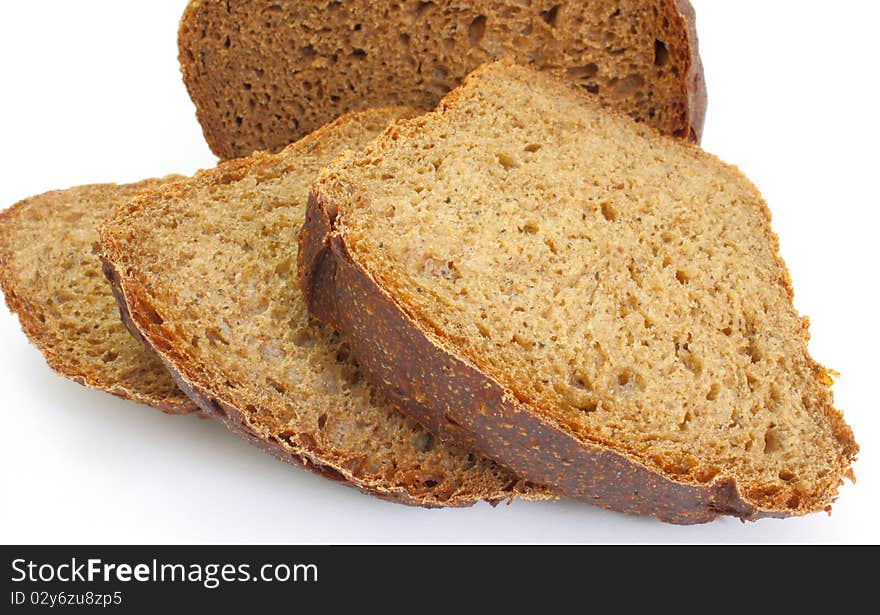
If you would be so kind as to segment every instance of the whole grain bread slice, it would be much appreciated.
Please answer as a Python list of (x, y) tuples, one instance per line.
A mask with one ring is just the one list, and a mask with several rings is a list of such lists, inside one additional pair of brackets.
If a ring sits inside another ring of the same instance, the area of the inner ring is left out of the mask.
[(387, 105), (408, 105), (427, 110), (477, 66), (490, 60), (509, 57), (564, 78), (595, 94), (608, 104), (669, 134), (699, 141), (706, 107), (706, 92), (696, 35), (694, 12), (688, 0), (626, 0), (585, 2), (573, 0), (454, 0), (374, 2), (369, 0), (334, 2), (314, 0), (192, 0), (181, 19), (178, 39), (183, 77), (210, 147), (221, 159), (245, 155), (257, 150), (277, 150), (346, 112)]
[(828, 372), (807, 354), (808, 324), (793, 308), (790, 279), (771, 228), (769, 211), (755, 187), (735, 168), (700, 150), (598, 107), (591, 98), (550, 77), (509, 63), (494, 63), (477, 70), (432, 113), (394, 125), (366, 149), (329, 165), (313, 186), (299, 253), (303, 289), (312, 313), (345, 335), (367, 378), (399, 406), (443, 438), (484, 453), (528, 479), (601, 506), (678, 523), (705, 522), (725, 513), (746, 519), (804, 514), (829, 507), (858, 449), (850, 429), (833, 405)]
[(281, 458), (387, 498), (425, 506), (468, 505), (480, 500), (495, 502), (521, 494), (535, 498), (547, 496), (546, 492), (529, 486), (493, 462), (458, 447), (440, 442), (426, 429), (385, 403), (364, 380), (345, 343), (334, 333), (311, 321), (295, 280), (297, 234), (304, 218), (308, 186), (320, 168), (344, 147), (362, 147), (394, 118), (414, 114), (414, 110), (395, 108), (348, 115), (273, 156), (263, 153), (226, 163), (134, 201), (101, 227), (102, 258), (132, 330), (155, 351), (198, 405), (252, 441), (276, 453)]
[(40, 350), (55, 371), (84, 385), (152, 406), (167, 413), (183, 414), (197, 411), (197, 406), (179, 390), (159, 360), (145, 350), (125, 329), (109, 286), (101, 272), (101, 261), (93, 249), (98, 240), (96, 228), (99, 223), (138, 193), (182, 178), (176, 175), (127, 185), (107, 184), (84, 186), (49, 192), (23, 200), (0, 213), (0, 283), (10, 310), (16, 313), (27, 336)]

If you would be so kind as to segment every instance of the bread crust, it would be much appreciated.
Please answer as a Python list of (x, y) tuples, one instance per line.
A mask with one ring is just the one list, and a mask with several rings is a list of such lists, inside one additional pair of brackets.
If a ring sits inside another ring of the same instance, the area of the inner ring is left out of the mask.
[[(212, 21), (230, 22), (230, 32), (243, 27), (241, 21), (250, 16), (237, 17), (241, 9), (227, 0), (191, 0), (181, 18), (178, 33), (179, 60), (184, 83), (195, 105), (197, 118), (202, 127), (204, 136), (212, 151), (221, 158), (227, 159), (250, 154), (250, 149), (239, 143), (244, 132), (230, 125), (230, 117), (223, 114), (240, 97), (240, 116), (249, 113), (243, 102), (244, 93), (232, 89), (240, 76), (203, 70), (199, 53), (194, 52), (201, 40), (213, 34), (206, 30)], [(675, 26), (669, 29), (677, 39), (673, 41), (676, 49), (685, 50), (680, 58), (679, 90), (683, 95), (680, 123), (674, 132), (676, 136), (698, 143), (702, 136), (708, 100), (702, 62), (699, 53), (695, 11), (689, 0), (658, 0), (657, 5), (662, 14)], [(285, 117), (284, 120), (293, 120), (297, 127), (281, 138), (259, 124), (257, 130), (262, 132), (257, 149), (268, 149), (274, 151), (305, 135), (317, 126), (299, 126), (296, 117)], [(404, 100), (371, 99), (364, 93), (360, 108), (393, 104), (404, 104)], [(297, 96), (297, 102), (310, 108), (319, 108), (325, 102), (319, 99), (300, 100)], [(227, 48), (222, 48), (218, 37), (216, 53), (233, 53)], [(359, 110), (354, 108), (335, 109), (339, 114)], [(286, 68), (296, 70), (297, 64), (292, 61)], [(218, 106), (217, 100), (226, 100), (227, 106)], [(328, 115), (323, 121), (332, 121), (332, 115)], [(393, 92), (394, 85), (392, 81), (389, 85)], [(254, 13), (260, 8), (256, 3)], [(328, 76), (334, 72), (328, 68)]]
[[(25, 210), (35, 200), (64, 195), (67, 191), (55, 191), (23, 200), (0, 212), (0, 284), (8, 309), (17, 315), (23, 331), (27, 337), (41, 352), (50, 368), (58, 374), (88, 388), (105, 392), (120, 398), (147, 405), (169, 415), (189, 415), (202, 416), (198, 408), (192, 401), (179, 391), (174, 395), (161, 396), (128, 384), (124, 381), (111, 378), (97, 370), (84, 369), (63, 352), (56, 351), (51, 342), (59, 335), (37, 316), (39, 312), (27, 290), (10, 265), (12, 253), (7, 237)], [(135, 189), (148, 189), (157, 185), (160, 180), (145, 180), (131, 185)], [(70, 190), (103, 189), (105, 185), (79, 186)], [(170, 176), (164, 180), (173, 180), (179, 177)]]
[(689, 127), (688, 139), (692, 142), (698, 143), (702, 140), (703, 131), (708, 104), (708, 96), (703, 65), (699, 51), (698, 37), (696, 27), (696, 14), (690, 0), (675, 0), (675, 6), (679, 18), (683, 23), (687, 38), (687, 47), (690, 51), (690, 62), (685, 78), (685, 86), (688, 97), (688, 118), (687, 123)]
[(37, 342), (45, 335), (44, 326), (37, 319), (32, 317), (32, 310), (24, 301), (19, 298), (11, 284), (7, 281), (6, 276), (0, 273), (0, 286), (3, 290), (8, 308), (18, 315), (21, 326), (27, 337), (37, 345), (50, 368), (57, 373), (85, 387), (109, 393), (120, 398), (144, 404), (170, 415), (193, 415), (203, 417), (198, 408), (187, 398), (171, 398), (161, 399), (125, 386), (122, 382), (110, 383), (96, 374), (86, 374), (72, 367), (69, 362), (46, 346)]
[[(346, 244), (345, 221), (339, 215), (339, 204), (324, 189), (320, 178), (311, 189), (305, 225), (300, 234), (298, 273), (308, 308), (321, 320), (340, 331), (351, 346), (367, 378), (395, 404), (439, 435), (495, 459), (527, 480), (556, 487), (562, 494), (625, 513), (653, 515), (664, 521), (680, 524), (702, 523), (726, 514), (746, 520), (801, 515), (829, 506), (836, 493), (794, 506), (758, 502), (748, 496), (747, 485), (723, 474), (708, 483), (668, 473), (631, 454), (571, 434), (565, 425), (535, 415), (534, 401), (492, 378), (477, 362), (466, 359), (440, 333), (420, 324), (420, 319), (393, 296), (350, 252)], [(830, 391), (824, 389), (823, 411), (841, 448), (841, 460), (847, 467), (858, 451), (851, 431), (832, 404)], [(770, 211), (752, 186), (768, 223), (767, 238), (779, 263), (778, 240), (769, 228)], [(465, 86), (448, 94), (435, 113), (441, 114), (454, 107)], [(585, 95), (555, 79), (535, 75), (549, 86)], [(823, 368), (812, 362), (814, 372), (820, 381), (828, 380)], [(791, 299), (791, 286), (787, 274), (780, 281)], [(395, 139), (394, 126), (383, 137)], [(510, 61), (498, 63), (513, 67)]]
[[(160, 359), (179, 387), (209, 416), (222, 422), (231, 430), (282, 460), (358, 489), (363, 492), (393, 502), (429, 508), (470, 506), (479, 501), (486, 501), (493, 505), (519, 497), (532, 500), (556, 499), (550, 490), (532, 485), (511, 474), (490, 489), (438, 496), (431, 493), (420, 494), (409, 491), (405, 485), (384, 483), (377, 478), (357, 476), (315, 442), (307, 443), (294, 441), (261, 426), (231, 401), (219, 398), (223, 392), (210, 392), (210, 384), (202, 378), (202, 370), (165, 339), (149, 334), (153, 316), (148, 293), (135, 272), (128, 271), (121, 257), (122, 249), (114, 240), (114, 236), (102, 227), (99, 231), (102, 246), (101, 255), (104, 276), (108, 279), (125, 324), (133, 336), (149, 351)], [(200, 172), (193, 180), (216, 186), (252, 172), (259, 173), (267, 155), (263, 154), (221, 163), (217, 168)], [(314, 142), (338, 125), (347, 121), (347, 115), (326, 127), (315, 132), (308, 139)], [(170, 189), (185, 190), (181, 184)]]
[[(118, 272), (109, 260), (103, 258), (103, 271), (109, 282), (120, 309), (122, 320), (133, 336), (140, 341), (146, 349), (160, 358), (179, 387), (200, 409), (203, 417), (217, 419), (230, 430), (280, 460), (305, 469), (325, 478), (356, 488), (362, 492), (391, 502), (425, 508), (466, 507), (475, 504), (475, 500), (457, 499), (442, 503), (427, 499), (418, 499), (401, 490), (397, 491), (381, 490), (346, 476), (343, 469), (317, 462), (304, 452), (276, 439), (267, 439), (249, 426), (243, 414), (234, 407), (212, 396), (202, 387), (185, 377), (173, 359), (158, 350), (143, 333), (137, 323), (138, 318), (149, 318), (139, 311), (140, 302), (136, 293), (127, 293)], [(504, 500), (489, 500), (493, 506)]]
[(424, 424), (441, 438), (455, 441), (497, 460), (530, 482), (553, 485), (567, 496), (616, 511), (637, 515), (652, 515), (665, 522), (680, 524), (704, 523), (726, 514), (746, 520), (790, 516), (785, 512), (760, 510), (746, 501), (732, 478), (719, 478), (706, 485), (687, 484), (665, 477), (629, 456), (598, 444), (580, 441), (530, 412), (526, 403), (517, 399), (496, 381), (456, 355), (431, 333), (422, 329), (372, 277), (350, 257), (341, 234), (336, 230), (337, 207), (313, 190), (309, 200), (306, 223), (301, 232), (298, 268), (309, 309), (320, 319), (346, 336), (366, 375), (392, 403)]

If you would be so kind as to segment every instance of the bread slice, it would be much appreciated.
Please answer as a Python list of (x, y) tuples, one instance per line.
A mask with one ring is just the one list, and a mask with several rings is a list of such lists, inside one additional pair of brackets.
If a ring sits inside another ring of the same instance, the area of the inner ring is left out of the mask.
[(295, 280), (297, 234), (304, 218), (308, 186), (320, 168), (344, 147), (361, 147), (393, 119), (414, 111), (396, 108), (349, 115), (274, 155), (260, 154), (226, 163), (139, 199), (103, 225), (100, 231), (106, 268), (133, 329), (159, 356), (203, 409), (225, 421), (228, 426), (286, 459), (379, 496), (425, 506), (466, 505), (481, 500), (495, 502), (519, 494), (546, 497), (499, 466), (466, 450), (440, 442), (417, 423), (384, 403), (361, 377), (347, 346), (337, 335), (310, 321)]
[(139, 192), (180, 178), (170, 176), (126, 185), (107, 184), (83, 186), (44, 194), (26, 199), (0, 213), (0, 283), (10, 310), (18, 314), (24, 332), (41, 351), (52, 368), (60, 374), (84, 385), (149, 405), (168, 413), (192, 413), (198, 409), (177, 387), (161, 363), (128, 334), (119, 317), (119, 311), (108, 284), (101, 272), (101, 261), (93, 249), (97, 241), (96, 225)]
[(179, 55), (183, 77), (210, 147), (221, 159), (247, 155), (256, 150), (276, 151), (346, 112), (387, 105), (408, 105), (427, 110), (477, 66), (489, 60), (511, 57), (569, 80), (596, 94), (605, 102), (669, 134), (699, 141), (706, 107), (706, 91), (698, 49), (693, 8), (687, 0), (635, 0), (592, 2), (569, 0), (474, 0), (467, 2), (454, 0), (375, 2), (367, 0), (328, 2), (321, 0), (192, 0), (182, 18), (179, 31)]
[(829, 506), (857, 451), (851, 431), (832, 404), (829, 373), (808, 356), (807, 323), (793, 308), (791, 286), (765, 204), (756, 189), (738, 170), (705, 153), (596, 106), (591, 98), (550, 77), (504, 62), (479, 69), (428, 115), (397, 124), (367, 148), (328, 167), (313, 186), (300, 248), (302, 285), (312, 312), (346, 336), (367, 377), (400, 406), (442, 437), (486, 454), (530, 480), (606, 507), (678, 523), (704, 522), (724, 513), (748, 519), (802, 514)]

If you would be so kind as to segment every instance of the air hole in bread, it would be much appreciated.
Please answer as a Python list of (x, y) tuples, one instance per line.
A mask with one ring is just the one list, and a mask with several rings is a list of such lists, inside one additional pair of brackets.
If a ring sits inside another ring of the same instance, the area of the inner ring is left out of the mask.
[(630, 97), (634, 95), (645, 86), (645, 80), (643, 76), (639, 74), (633, 74), (621, 79), (612, 81), (613, 96), (620, 98)]
[(582, 412), (587, 414), (596, 412), (598, 408), (598, 403), (594, 400), (590, 400), (579, 404), (578, 403), (575, 407)]
[(415, 15), (420, 18), (425, 18), (427, 14), (434, 10), (436, 7), (435, 3), (430, 1), (422, 1), (416, 6)]
[(588, 378), (578, 373), (571, 373), (569, 380), (570, 385), (575, 389), (587, 391), (592, 390), (592, 387), (589, 382)]
[(685, 368), (692, 372), (695, 376), (699, 376), (702, 372), (702, 361), (688, 350), (682, 350), (679, 354), (680, 359)]
[(280, 383), (277, 380), (267, 377), (266, 382), (269, 386), (279, 393), (284, 394), (286, 393), (286, 388)]
[(552, 6), (549, 10), (541, 11), (540, 16), (543, 21), (551, 27), (556, 27), (559, 13), (561, 6), (559, 4)]
[(773, 454), (779, 451), (782, 447), (782, 437), (781, 430), (774, 425), (771, 425), (771, 427), (767, 429), (764, 435), (764, 441), (763, 452), (766, 454)]
[(679, 424), (679, 429), (683, 431), (687, 430), (689, 424), (692, 419), (692, 415), (691, 415), (690, 411), (686, 411), (683, 416), (682, 420)]
[(655, 66), (664, 66), (669, 63), (669, 51), (665, 43), (657, 38), (654, 45), (654, 62)]
[(720, 391), (720, 388), (717, 383), (713, 383), (710, 387), (710, 389), (706, 395), (706, 399), (709, 401), (713, 401), (717, 399)]
[(745, 354), (749, 357), (751, 363), (759, 363), (763, 358), (763, 356), (757, 341), (754, 335), (753, 335), (748, 338), (748, 343), (745, 350)]
[(473, 45), (479, 44), (485, 33), (487, 19), (485, 15), (479, 15), (471, 21), (468, 27), (468, 40)]
[(506, 170), (508, 171), (521, 167), (520, 162), (515, 155), (505, 152), (499, 152), (496, 156), (499, 164)]
[(141, 307), (143, 313), (147, 318), (151, 324), (159, 326), (163, 324), (164, 320), (158, 312), (153, 306), (144, 303)]
[(217, 328), (209, 328), (205, 330), (205, 337), (213, 344), (217, 344), (228, 345), (229, 341)]
[(567, 68), (566, 71), (567, 76), (572, 79), (578, 81), (586, 81), (596, 76), (599, 70), (597, 63), (590, 63), (585, 65)]
[(487, 339), (491, 339), (491, 333), (484, 323), (478, 321), (474, 324), (481, 336)]
[(457, 268), (455, 262), (450, 260), (437, 259), (430, 256), (424, 256), (422, 268), (427, 274), (454, 281), (461, 277), (460, 273)]
[(603, 202), (600, 207), (602, 215), (607, 221), (613, 222), (617, 220), (617, 212), (612, 204), (608, 202)]

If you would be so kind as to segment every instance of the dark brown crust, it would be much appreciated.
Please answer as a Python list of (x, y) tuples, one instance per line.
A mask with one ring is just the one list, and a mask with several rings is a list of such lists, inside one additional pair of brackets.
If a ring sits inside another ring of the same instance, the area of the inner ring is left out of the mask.
[(688, 124), (690, 128), (688, 137), (690, 141), (697, 143), (701, 142), (708, 103), (708, 97), (703, 66), (699, 50), (695, 10), (689, 0), (675, 0), (676, 9), (686, 31), (688, 48), (690, 53), (690, 64), (686, 75), (685, 82), (688, 98)]
[[(185, 379), (180, 372), (164, 355), (156, 350), (138, 327), (132, 314), (124, 293), (119, 275), (111, 263), (104, 258), (103, 263), (103, 271), (109, 282), (120, 309), (122, 320), (133, 336), (141, 342), (147, 350), (153, 353), (161, 359), (179, 387), (202, 411), (205, 416), (219, 420), (230, 430), (280, 460), (308, 470), (331, 480), (355, 487), (364, 493), (397, 503), (428, 508), (435, 508), (441, 506), (416, 499), (402, 492), (396, 493), (381, 493), (352, 483), (333, 467), (315, 463), (304, 455), (297, 455), (277, 440), (267, 440), (248, 426), (245, 418), (237, 409), (213, 397), (201, 387)], [(453, 502), (451, 506), (467, 506), (475, 502)]]
[(445, 348), (441, 342), (426, 332), (351, 258), (335, 225), (338, 210), (313, 190), (309, 200), (306, 223), (300, 234), (299, 271), (303, 291), (313, 314), (346, 336), (367, 378), (394, 403), (444, 439), (452, 440), (492, 457), (529, 481), (555, 486), (570, 497), (629, 514), (652, 515), (666, 522), (685, 524), (708, 522), (722, 515), (733, 515), (745, 520), (790, 516), (785, 512), (760, 510), (744, 500), (732, 478), (720, 478), (707, 485), (683, 484), (660, 475), (637, 460), (594, 443), (582, 442), (533, 414), (498, 383)]
[(268, 438), (258, 433), (249, 426), (245, 417), (237, 408), (216, 398), (205, 389), (185, 377), (181, 368), (176, 365), (173, 359), (155, 347), (139, 327), (137, 313), (143, 318), (143, 310), (139, 309), (138, 292), (126, 293), (126, 285), (110, 260), (102, 254), (103, 272), (108, 280), (119, 307), (122, 320), (133, 336), (161, 360), (181, 390), (202, 410), (202, 416), (219, 420), (231, 431), (238, 434), (280, 460), (311, 471), (319, 475), (355, 488), (366, 494), (392, 502), (425, 508), (468, 507), (479, 501), (485, 501), (494, 507), (505, 501), (509, 502), (515, 497), (538, 500), (555, 498), (549, 491), (528, 485), (522, 480), (510, 485), (503, 497), (478, 499), (463, 497), (438, 500), (413, 496), (402, 489), (395, 490), (381, 489), (362, 482), (353, 482), (338, 469), (328, 464), (317, 462), (303, 450), (297, 451), (291, 442), (290, 446), (274, 435)]
[[(218, 82), (225, 83), (230, 76), (225, 75), (212, 79), (200, 72), (197, 62), (187, 54), (192, 42), (188, 39), (196, 32), (203, 32), (204, 26), (198, 27), (200, 12), (212, 1), (219, 5), (218, 0), (190, 0), (181, 18), (178, 34), (179, 62), (184, 83), (196, 109), (196, 116), (202, 128), (204, 137), (210, 148), (221, 160), (251, 154), (236, 147), (223, 116), (217, 111)], [(683, 124), (674, 134), (699, 144), (702, 137), (708, 99), (702, 61), (699, 52), (695, 10), (689, 0), (672, 0), (663, 4), (671, 20), (678, 20), (683, 37), (679, 42), (685, 46), (685, 59), (687, 67), (683, 73), (682, 84), (685, 94), (683, 113)], [(308, 131), (288, 134), (290, 142), (305, 135)], [(228, 2), (223, 9), (226, 13), (231, 14)]]
[[(127, 266), (126, 241), (114, 232), (115, 223), (129, 211), (137, 210), (146, 203), (154, 204), (156, 199), (177, 199), (199, 186), (216, 186), (239, 180), (245, 176), (264, 176), (275, 157), (262, 153), (249, 157), (221, 163), (217, 168), (197, 173), (192, 179), (154, 192), (120, 210), (98, 229), (104, 275), (109, 280), (126, 325), (140, 343), (159, 358), (183, 391), (210, 414), (221, 420), (232, 430), (252, 441), (261, 440), (261, 445), (281, 459), (316, 471), (320, 474), (344, 481), (364, 492), (383, 499), (430, 508), (439, 507), (465, 507), (482, 500), (494, 504), (517, 497), (531, 500), (552, 499), (556, 497), (549, 489), (527, 484), (516, 476), (495, 476), (491, 483), (449, 492), (424, 491), (407, 482), (386, 479), (383, 475), (367, 476), (355, 474), (344, 454), (324, 449), (309, 434), (287, 433), (263, 419), (259, 410), (245, 406), (224, 386), (206, 374), (213, 366), (194, 360), (170, 339), (166, 328), (157, 325), (151, 292), (137, 268)], [(295, 147), (307, 150), (350, 122), (360, 122), (359, 114), (349, 114), (314, 132)], [(381, 126), (392, 118), (408, 114), (408, 109), (376, 109), (367, 114), (383, 119)], [(290, 152), (284, 156), (297, 157)]]

